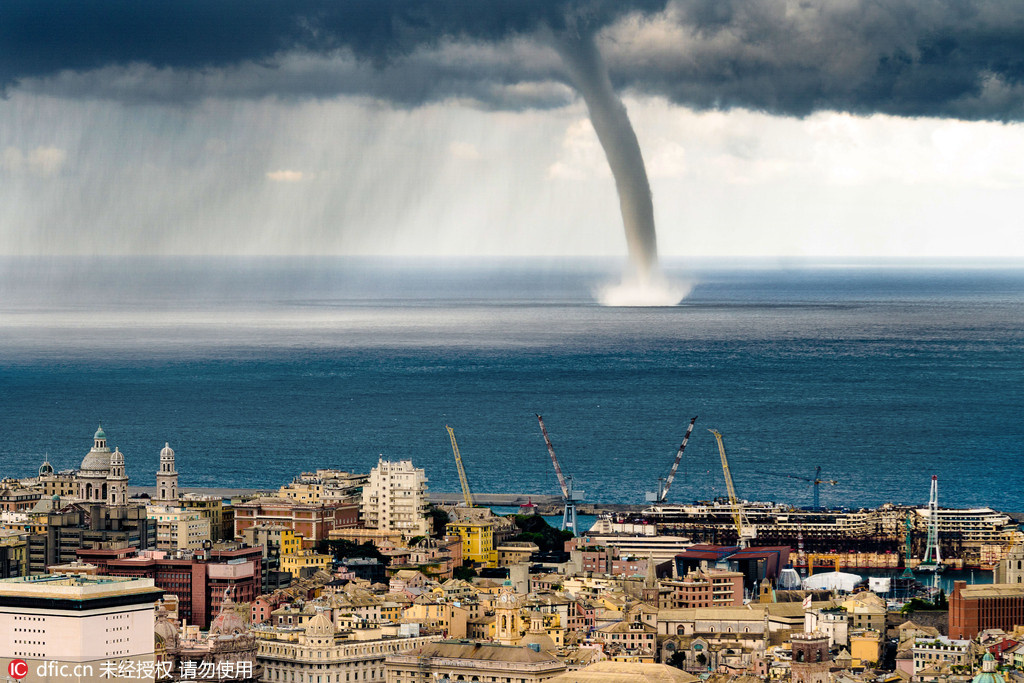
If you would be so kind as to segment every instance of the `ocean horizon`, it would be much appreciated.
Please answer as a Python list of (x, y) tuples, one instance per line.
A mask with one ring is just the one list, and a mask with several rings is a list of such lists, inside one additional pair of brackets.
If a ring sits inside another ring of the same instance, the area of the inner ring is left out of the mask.
[(930, 475), (939, 475), (939, 505), (1021, 510), (1024, 392), (1024, 269), (1013, 263), (840, 262), (817, 264), (665, 262), (666, 277), (693, 287), (678, 307), (618, 308), (597, 305), (595, 291), (619, 279), (618, 263), (598, 260), (443, 261), (336, 258), (2, 258), (0, 266), (0, 476), (32, 476), (45, 455), (57, 469), (78, 467), (99, 422), (124, 454), (132, 485), (151, 485), (164, 441), (175, 448), (182, 486), (276, 487), (317, 466), (367, 472), (379, 458), (409, 459), (426, 470), (432, 491), (457, 491), (458, 483), (445, 425), (455, 428), (471, 484), (476, 492), (557, 493), (557, 484), (534, 414), (543, 414), (563, 468), (592, 502), (637, 503), (666, 475), (690, 417), (700, 416), (668, 502), (706, 500), (726, 493), (711, 427), (723, 433), (739, 496), (810, 506), (812, 477), (816, 466), (837, 485), (821, 487), (822, 505), (851, 507), (927, 503)]

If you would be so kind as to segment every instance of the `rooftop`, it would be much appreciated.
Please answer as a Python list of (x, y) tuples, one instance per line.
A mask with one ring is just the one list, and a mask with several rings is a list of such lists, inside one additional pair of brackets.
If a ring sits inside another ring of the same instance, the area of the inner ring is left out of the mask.
[(563, 674), (548, 680), (552, 683), (642, 683), (694, 683), (700, 680), (698, 677), (678, 669), (662, 664), (627, 662), (602, 661), (590, 665), (582, 669)]
[(0, 580), (0, 598), (34, 598), (73, 600), (88, 600), (135, 594), (163, 593), (155, 588), (154, 580), (146, 578), (101, 576), (77, 574), (46, 574), (4, 579)]
[(960, 594), (965, 599), (975, 599), (997, 597), (1019, 597), (1024, 596), (1024, 584), (983, 584), (979, 585), (970, 585), (960, 588)]
[(0, 579), (0, 590), (7, 584), (32, 584), (63, 585), (107, 584), (124, 583), (136, 580), (131, 577), (85, 576), (79, 575), (42, 574)]
[(420, 658), (463, 659), (467, 660), (542, 664), (547, 663), (560, 665), (560, 661), (548, 653), (535, 651), (529, 648), (483, 643), (463, 640), (461, 641), (441, 641), (424, 646), (408, 654)]

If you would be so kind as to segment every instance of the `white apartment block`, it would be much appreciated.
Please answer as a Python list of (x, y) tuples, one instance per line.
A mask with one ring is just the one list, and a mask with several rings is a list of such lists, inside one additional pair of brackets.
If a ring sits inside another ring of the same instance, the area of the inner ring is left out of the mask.
[(156, 588), (152, 579), (74, 575), (37, 575), (0, 580), (0, 665), (6, 671), (11, 660), (20, 659), (28, 664), (24, 683), (46, 680), (88, 682), (104, 680), (104, 669), (148, 667), (151, 671), (154, 664), (154, 635), (155, 603), (164, 593)]
[(423, 469), (414, 467), (411, 460), (392, 462), (380, 458), (377, 466), (371, 470), (367, 484), (363, 487), (361, 513), (366, 527), (390, 531), (397, 531), (409, 536), (427, 535), (429, 531), (428, 521), (425, 516), (427, 508), (427, 479)]

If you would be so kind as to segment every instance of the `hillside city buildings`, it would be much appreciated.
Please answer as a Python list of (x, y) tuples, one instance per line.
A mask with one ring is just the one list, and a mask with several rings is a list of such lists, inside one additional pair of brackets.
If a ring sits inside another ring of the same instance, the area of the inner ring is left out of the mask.
[[(1024, 680), (1024, 535), (1009, 516), (986, 508), (951, 510), (888, 506), (872, 510), (799, 510), (775, 504), (743, 504), (757, 543), (737, 543), (733, 510), (719, 503), (654, 507), (604, 518), (577, 538), (561, 535), (536, 516), (536, 505), (525, 500), (519, 516), (499, 516), (486, 507), (429, 504), (426, 473), (410, 461), (383, 458), (367, 474), (325, 469), (300, 474), (277, 490), (227, 498), (181, 488), (173, 448), (165, 442), (148, 496), (131, 487), (125, 472), (131, 456), (110, 443), (101, 426), (77, 469), (58, 472), (45, 460), (34, 477), (3, 480), (0, 490), (0, 663), (15, 680), (215, 680), (221, 683), (357, 683), (667, 681), (835, 683)], [(989, 585), (957, 580), (948, 596), (932, 588), (936, 575), (913, 574), (928, 527), (937, 528), (945, 563), (991, 576)], [(868, 580), (850, 573), (861, 569), (888, 574)]]

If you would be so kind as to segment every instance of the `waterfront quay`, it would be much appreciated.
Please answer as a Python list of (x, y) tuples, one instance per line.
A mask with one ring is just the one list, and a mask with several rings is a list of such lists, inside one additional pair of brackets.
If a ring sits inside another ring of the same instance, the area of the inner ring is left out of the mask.
[[(797, 551), (792, 562), (803, 572), (823, 567), (872, 571), (893, 571), (906, 567), (910, 542), (909, 565), (915, 567), (927, 541), (927, 509), (920, 506), (885, 505), (867, 509), (808, 509), (770, 503), (744, 503), (744, 512), (756, 529), (758, 542), (765, 545), (788, 545)], [(1024, 513), (995, 511), (990, 508), (938, 510), (938, 542), (948, 567), (964, 570), (993, 571), (1015, 541)], [(689, 505), (663, 505), (584, 503), (577, 505), (577, 513), (611, 520), (617, 528), (639, 529), (651, 523), (667, 534), (685, 537), (696, 543), (733, 544), (739, 540), (730, 505), (721, 501)], [(473, 493), (475, 505), (507, 509), (533, 505), (532, 512), (545, 516), (559, 515), (563, 509), (561, 496), (547, 494)], [(249, 488), (181, 487), (180, 493), (242, 501), (274, 492)], [(464, 503), (463, 493), (426, 492), (426, 500), (431, 505), (452, 506)], [(156, 497), (156, 486), (128, 486), (128, 495)], [(908, 534), (908, 516), (912, 523)]]

